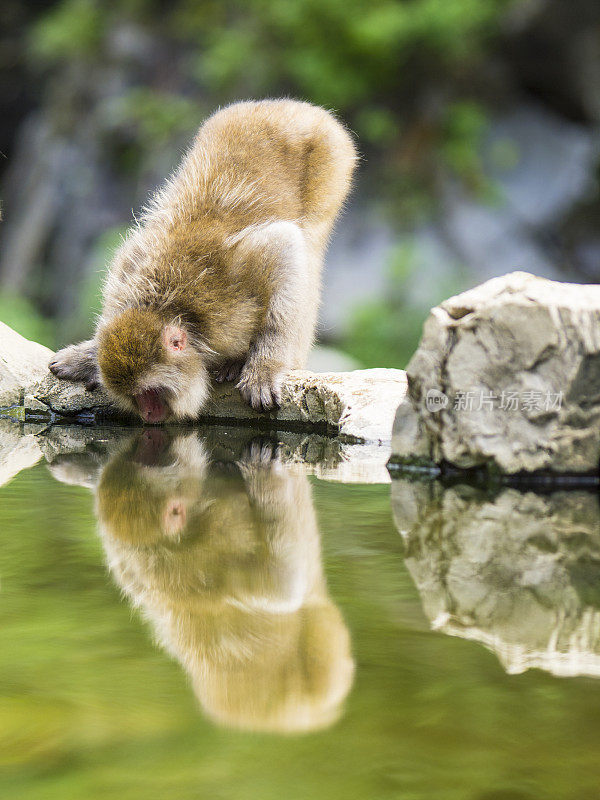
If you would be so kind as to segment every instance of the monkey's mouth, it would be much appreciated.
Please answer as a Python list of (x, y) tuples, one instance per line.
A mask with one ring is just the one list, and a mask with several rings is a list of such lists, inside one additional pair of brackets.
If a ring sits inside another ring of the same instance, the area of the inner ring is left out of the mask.
[(163, 422), (169, 416), (170, 410), (162, 391), (154, 388), (144, 390), (133, 397), (141, 417), (145, 422), (154, 424)]
[(136, 442), (135, 449), (132, 455), (132, 461), (137, 464), (147, 467), (165, 467), (172, 466), (175, 460), (170, 453), (170, 448), (171, 438), (165, 428), (147, 428), (139, 436)]

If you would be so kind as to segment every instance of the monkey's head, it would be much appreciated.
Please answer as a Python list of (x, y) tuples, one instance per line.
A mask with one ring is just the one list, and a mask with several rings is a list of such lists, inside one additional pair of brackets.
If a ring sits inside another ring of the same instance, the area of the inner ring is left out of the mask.
[(197, 417), (208, 395), (209, 377), (204, 355), (196, 345), (191, 342), (188, 332), (177, 322), (167, 322), (156, 312), (146, 309), (128, 309), (104, 325), (99, 332), (98, 362), (102, 383), (117, 405), (126, 411), (138, 413), (144, 422), (159, 423), (172, 419), (183, 420)]
[(212, 463), (205, 443), (194, 433), (172, 435), (168, 429), (148, 428), (122, 445), (103, 468), (96, 491), (96, 511), (106, 560), (117, 583), (154, 629), (155, 639), (183, 665), (204, 711), (219, 724), (244, 730), (280, 733), (300, 733), (325, 728), (337, 721), (353, 681), (354, 667), (349, 633), (341, 614), (328, 595), (322, 572), (319, 538), (306, 476), (282, 473), (281, 466), (238, 462)]
[(179, 543), (195, 539), (206, 524), (205, 515), (210, 503), (203, 494), (208, 457), (203, 443), (194, 433), (173, 436), (166, 428), (146, 428), (142, 433), (123, 442), (102, 469), (96, 492), (96, 509), (102, 528), (110, 533), (111, 541), (136, 548), (159, 548), (164, 544), (168, 551)]

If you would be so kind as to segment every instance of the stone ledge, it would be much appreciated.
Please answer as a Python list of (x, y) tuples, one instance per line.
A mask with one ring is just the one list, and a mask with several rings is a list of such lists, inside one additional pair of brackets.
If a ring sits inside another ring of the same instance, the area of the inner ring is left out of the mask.
[[(275, 413), (259, 414), (245, 404), (234, 386), (214, 384), (212, 396), (200, 421), (244, 425), (260, 429), (294, 430), (340, 436), (351, 442), (381, 443), (390, 441), (395, 412), (406, 393), (406, 376), (403, 371), (390, 369), (370, 369), (347, 372), (316, 373), (307, 371), (290, 371), (284, 379), (281, 408)], [(99, 424), (114, 421), (133, 423), (137, 420), (122, 417), (103, 390), (87, 392), (81, 384), (72, 384), (56, 378), (46, 370), (52, 351), (25, 339), (3, 324), (0, 333), (0, 375), (11, 390), (0, 396), (0, 415), (15, 417), (24, 422), (34, 421), (55, 422), (66, 420), (89, 424)]]

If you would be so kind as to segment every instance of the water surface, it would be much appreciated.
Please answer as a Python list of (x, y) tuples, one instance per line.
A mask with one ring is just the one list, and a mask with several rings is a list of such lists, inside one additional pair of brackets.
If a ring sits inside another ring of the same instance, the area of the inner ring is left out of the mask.
[(540, 496), (508, 490), (498, 494), (398, 481), (391, 486), (347, 484), (316, 479), (302, 459), (283, 459), (275, 437), (226, 443), (222, 434), (147, 432), (108, 437), (88, 431), (82, 444), (44, 443), (44, 458), (0, 488), (0, 633), (0, 793), (7, 798), (218, 798), (222, 800), (324, 800), (594, 798), (599, 796), (600, 681), (600, 545), (597, 496), (583, 493)]

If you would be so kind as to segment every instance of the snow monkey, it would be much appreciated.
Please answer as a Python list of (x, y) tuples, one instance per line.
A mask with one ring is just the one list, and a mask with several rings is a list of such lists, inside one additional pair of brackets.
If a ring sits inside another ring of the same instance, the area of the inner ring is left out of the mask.
[(348, 192), (357, 156), (351, 136), (329, 112), (306, 103), (286, 99), (236, 103), (216, 112), (203, 124), (179, 167), (152, 199), (116, 254), (105, 284), (102, 313), (92, 340), (60, 350), (48, 366), (60, 378), (84, 382), (89, 389), (102, 385), (122, 410), (137, 412), (146, 423), (197, 418), (208, 396), (211, 374), (219, 381), (235, 381), (244, 399), (256, 410), (270, 411), (280, 403), (282, 377), (286, 370), (304, 367), (313, 338), (319, 302), (321, 268), (328, 237)]
[[(150, 428), (122, 440), (98, 471), (95, 479), (96, 511), (107, 562), (114, 579), (152, 627), (159, 644), (182, 664), (204, 711), (214, 720), (229, 727), (276, 732), (301, 732), (327, 727), (338, 718), (352, 683), (354, 668), (349, 634), (340, 612), (328, 595), (320, 551), (320, 539), (308, 478), (285, 468), (271, 442), (252, 441), (235, 460), (217, 461), (218, 435), (204, 439), (193, 432), (172, 434), (163, 428)], [(77, 483), (77, 473), (88, 487), (95, 463), (76, 454), (50, 467), (58, 479)]]

